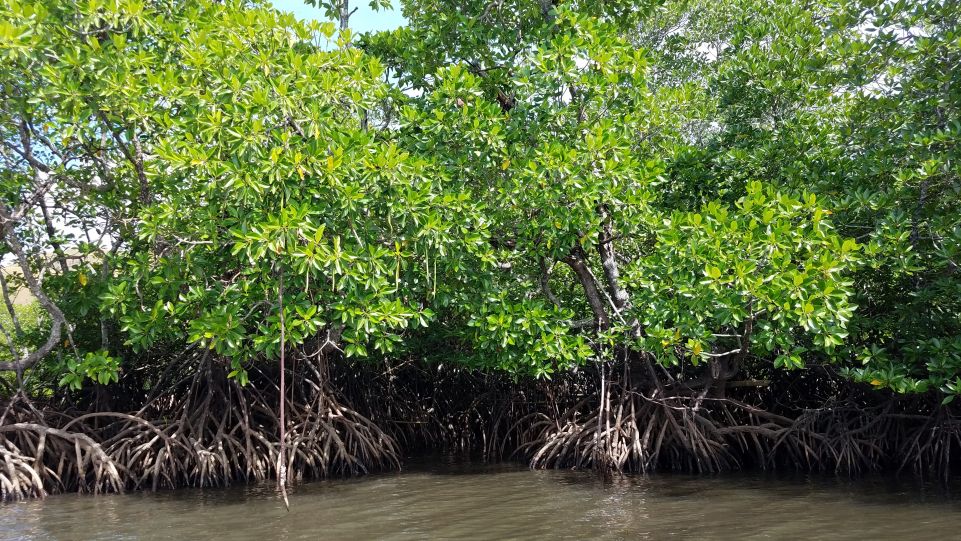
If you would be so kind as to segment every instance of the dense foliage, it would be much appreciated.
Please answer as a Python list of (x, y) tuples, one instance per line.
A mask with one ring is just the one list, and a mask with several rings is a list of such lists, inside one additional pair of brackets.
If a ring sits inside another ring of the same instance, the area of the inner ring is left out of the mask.
[[(626, 394), (638, 392), (653, 399), (671, 388), (679, 408), (698, 412), (706, 396), (724, 400), (728, 382), (761, 388), (792, 372), (814, 380), (813, 402), (845, 385), (919, 395), (947, 405), (961, 392), (961, 155), (961, 6), (950, 0), (755, 0), (701, 1), (406, 0), (401, 5), (408, 24), (394, 31), (353, 36), (348, 2), (317, 2), (335, 22), (303, 22), (259, 2), (152, 0), (11, 0), (0, 6), (0, 215), (8, 273), (0, 370), (16, 373), (6, 384), (72, 395), (134, 377), (140, 393), (151, 389), (186, 351), (203, 351), (241, 386), (254, 385), (252, 371), (268, 375), (283, 350), (303, 359), (389, 363), (405, 360), (524, 379), (557, 380), (596, 372), (605, 398), (615, 373)], [(24, 332), (10, 298), (18, 290), (35, 297), (39, 324)], [(598, 427), (610, 402), (602, 397)]]

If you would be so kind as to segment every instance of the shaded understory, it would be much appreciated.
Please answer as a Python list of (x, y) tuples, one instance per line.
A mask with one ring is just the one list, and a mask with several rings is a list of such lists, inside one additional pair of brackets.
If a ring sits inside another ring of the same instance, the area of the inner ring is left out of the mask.
[[(860, 389), (819, 369), (740, 381), (682, 381), (641, 360), (611, 364), (600, 370), (582, 370), (551, 381), (514, 381), (503, 376), (404, 362), (387, 365), (333, 363), (301, 357), (291, 366), (286, 406), (286, 467), (291, 480), (351, 475), (399, 467), (402, 452), (427, 450), (481, 454), (487, 459), (520, 459), (537, 468), (595, 468), (600, 470), (713, 472), (746, 468), (819, 470), (853, 474), (884, 469), (947, 479), (961, 455), (961, 417), (932, 399), (895, 397)], [(275, 478), (280, 464), (277, 373), (252, 373), (251, 385), (243, 387), (227, 377), (223, 364), (197, 352), (168, 365), (159, 379), (127, 373), (119, 384), (92, 390), (70, 401), (54, 402), (18, 394), (3, 403), (0, 421), (0, 488), (4, 501), (62, 492), (104, 492), (143, 489), (216, 486)]]

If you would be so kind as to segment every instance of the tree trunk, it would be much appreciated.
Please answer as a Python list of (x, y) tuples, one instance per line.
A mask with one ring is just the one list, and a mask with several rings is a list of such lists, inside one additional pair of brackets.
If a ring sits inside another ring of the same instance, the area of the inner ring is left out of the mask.
[(587, 265), (586, 260), (586, 255), (580, 247), (576, 247), (563, 261), (570, 266), (577, 276), (583, 288), (588, 302), (594, 315), (597, 327), (602, 330), (610, 327), (610, 320), (607, 313), (604, 301), (593, 274)]

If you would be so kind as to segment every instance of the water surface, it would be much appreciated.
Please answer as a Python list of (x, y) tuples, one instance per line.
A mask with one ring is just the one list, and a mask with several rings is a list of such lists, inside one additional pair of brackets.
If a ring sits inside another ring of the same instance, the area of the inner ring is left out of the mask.
[(675, 539), (940, 540), (961, 538), (961, 500), (936, 485), (901, 484), (885, 477), (850, 481), (821, 476), (784, 478), (760, 474), (723, 475), (714, 477), (674, 475), (631, 476), (605, 481), (587, 472), (559, 471), (533, 471), (517, 465), (483, 465), (438, 460), (409, 464), (402, 473), (374, 475), (365, 478), (307, 483), (294, 488), (289, 514), (271, 485), (199, 490), (193, 489), (98, 496), (60, 495), (43, 500), (0, 505), (0, 540), (145, 540), (228, 539), (232, 540), (355, 539)]

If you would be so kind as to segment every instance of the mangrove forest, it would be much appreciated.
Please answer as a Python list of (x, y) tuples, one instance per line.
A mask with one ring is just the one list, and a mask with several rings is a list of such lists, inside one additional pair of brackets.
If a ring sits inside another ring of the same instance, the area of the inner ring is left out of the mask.
[(305, 21), (262, 0), (3, 0), (0, 14), (0, 501), (71, 492), (96, 493), (269, 483), (286, 492), (304, 481), (399, 469), (413, 454), (443, 453), (552, 469), (626, 472), (812, 471), (851, 476), (877, 471), (948, 481), (961, 467), (961, 126), (961, 4), (956, 0), (457, 0), (363, 0), (364, 10), (398, 10), (404, 23), (391, 31), (352, 32), (357, 0), (307, 0), (327, 17)]

